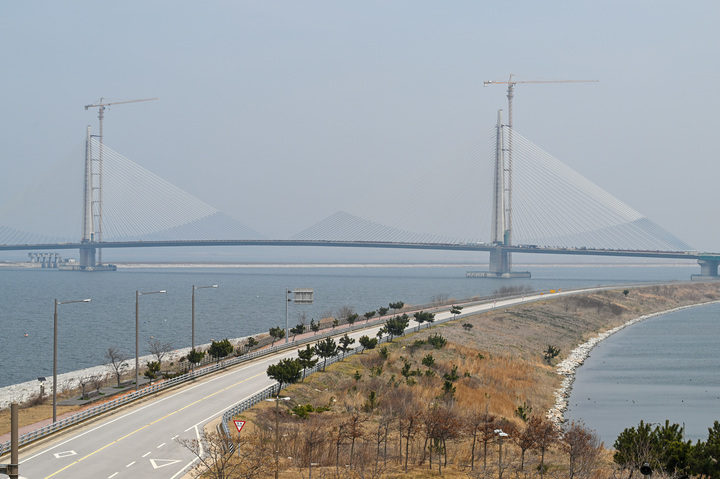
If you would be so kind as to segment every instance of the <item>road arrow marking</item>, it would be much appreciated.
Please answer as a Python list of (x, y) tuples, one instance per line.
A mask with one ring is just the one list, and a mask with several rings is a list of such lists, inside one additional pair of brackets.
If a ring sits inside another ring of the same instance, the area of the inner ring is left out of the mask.
[(181, 462), (181, 460), (172, 460), (154, 459), (150, 459), (150, 461), (154, 469), (158, 469), (167, 466), (177, 463)]
[(74, 450), (70, 450), (70, 451), (55, 453), (54, 456), (59, 459), (62, 458), (77, 455), (77, 454)]

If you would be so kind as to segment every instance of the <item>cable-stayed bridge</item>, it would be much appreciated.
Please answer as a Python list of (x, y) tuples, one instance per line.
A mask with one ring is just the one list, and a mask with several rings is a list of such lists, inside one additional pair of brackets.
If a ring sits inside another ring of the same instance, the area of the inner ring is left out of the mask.
[(502, 123), (500, 115), (496, 124), (471, 142), (438, 159), (434, 168), (402, 180), (403, 185), (368, 193), (354, 203), (286, 239), (270, 239), (237, 220), (176, 187), (99, 142), (88, 130), (86, 141), (61, 164), (17, 198), (0, 207), (0, 250), (80, 250), (80, 270), (102, 269), (102, 249), (172, 246), (314, 246), (422, 249), (490, 252), (489, 271), (482, 275), (494, 277), (528, 276), (512, 271), (511, 253), (555, 254), (696, 259), (700, 263), (702, 276), (717, 277), (720, 254), (694, 252), (692, 247), (568, 167)]

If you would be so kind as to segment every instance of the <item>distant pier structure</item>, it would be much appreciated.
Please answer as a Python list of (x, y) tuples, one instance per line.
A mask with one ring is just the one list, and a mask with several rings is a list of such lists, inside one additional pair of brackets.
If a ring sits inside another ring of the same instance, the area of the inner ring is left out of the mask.
[(30, 263), (39, 263), (41, 266), (41, 268), (58, 268), (60, 264), (74, 263), (74, 260), (68, 259), (64, 259), (59, 253), (49, 252), (29, 252), (28, 255)]

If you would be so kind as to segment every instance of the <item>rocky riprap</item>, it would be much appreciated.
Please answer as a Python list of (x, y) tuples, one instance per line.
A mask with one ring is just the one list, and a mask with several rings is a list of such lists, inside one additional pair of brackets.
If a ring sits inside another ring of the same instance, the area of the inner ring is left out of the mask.
[(581, 366), (589, 355), (591, 350), (602, 341), (619, 331), (631, 325), (654, 317), (692, 307), (705, 305), (717, 302), (713, 302), (684, 306), (665, 311), (650, 314), (638, 317), (628, 321), (623, 324), (609, 330), (600, 333), (594, 337), (572, 350), (568, 356), (556, 366), (556, 370), (557, 374), (564, 376), (560, 388), (555, 391), (555, 405), (548, 411), (547, 416), (550, 419), (559, 427), (563, 425), (565, 421), (564, 414), (568, 407), (568, 402), (575, 376), (576, 369)]

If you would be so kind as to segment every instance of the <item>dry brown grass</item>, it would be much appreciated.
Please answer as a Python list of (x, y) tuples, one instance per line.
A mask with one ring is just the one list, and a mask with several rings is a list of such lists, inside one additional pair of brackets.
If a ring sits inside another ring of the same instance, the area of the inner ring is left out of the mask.
[[(439, 477), (435, 459), (433, 471), (423, 453), (422, 432), (411, 441), (409, 473), (404, 475), (402, 459), (404, 453), (397, 430), (390, 433), (387, 467), (373, 475), (366, 470), (358, 471), (360, 457), (365, 465), (377, 462), (377, 431), (383, 420), (379, 412), (384, 405), (401, 412), (403, 403), (412, 403), (425, 410), (430, 410), (434, 405), (447, 403), (448, 395), (443, 394), (443, 376), (457, 366), (458, 379), (454, 382), (453, 407), (458, 414), (484, 410), (506, 421), (506, 428), (523, 427), (523, 423), (514, 413), (523, 404), (531, 407), (534, 413), (544, 414), (554, 402), (553, 392), (559, 387), (560, 378), (543, 359), (543, 352), (549, 344), (561, 349), (559, 360), (596, 332), (614, 327), (640, 315), (670, 309), (678, 306), (720, 298), (720, 283), (699, 283), (697, 284), (630, 288), (630, 294), (624, 296), (622, 289), (575, 296), (556, 296), (540, 302), (477, 315), (394, 340), (388, 347), (388, 358), (384, 359), (374, 350), (352, 357), (285, 390), (291, 398), (283, 417), (291, 431), (282, 445), (300, 454), (296, 441), (302, 441), (304, 422), (290, 415), (287, 409), (299, 404), (331, 405), (331, 411), (320, 414), (310, 414), (315, 422), (321, 419), (326, 428), (315, 430), (325, 438), (324, 443), (316, 445), (319, 468), (313, 470), (313, 477)], [(448, 464), (442, 471), (443, 477), (496, 477), (497, 445), (488, 449), (487, 468), (470, 472), (470, 440), (459, 438), (448, 443)], [(340, 462), (349, 466), (334, 470), (338, 424), (367, 409), (363, 435), (352, 457), (348, 453), (346, 443), (341, 446)], [(503, 449), (503, 455), (508, 461), (505, 477), (534, 477), (539, 455), (531, 452), (526, 456), (526, 474), (517, 472), (519, 452), (510, 441)], [(567, 467), (567, 457), (559, 448), (553, 448), (546, 457), (550, 477), (562, 477)], [(243, 415), (261, 429), (267, 426), (273, 406), (265, 404)], [(284, 460), (284, 477), (306, 476), (307, 469), (299, 458), (289, 453), (295, 460)], [(595, 476), (599, 478), (612, 477), (613, 464), (610, 453), (605, 451)], [(446, 347), (439, 350), (421, 342), (438, 333), (448, 340)], [(366, 407), (371, 390), (376, 393), (380, 407), (371, 413)], [(436, 361), (431, 367), (423, 366), (422, 359), (430, 353)], [(474, 325), (470, 330), (461, 327), (465, 322)], [(356, 371), (361, 375), (359, 380), (352, 378)]]

